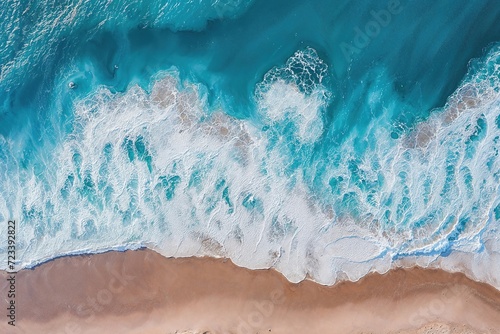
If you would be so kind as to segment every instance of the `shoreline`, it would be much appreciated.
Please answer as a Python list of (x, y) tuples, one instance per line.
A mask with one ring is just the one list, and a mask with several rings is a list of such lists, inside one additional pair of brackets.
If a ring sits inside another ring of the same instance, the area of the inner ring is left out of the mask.
[[(392, 269), (386, 274), (371, 273), (356, 282), (343, 281), (331, 286), (322, 285), (311, 280), (293, 284), (273, 268), (252, 270), (236, 266), (230, 260), (204, 257), (167, 258), (150, 249), (142, 248), (137, 250), (113, 251), (89, 255), (74, 255), (59, 257), (40, 264), (31, 269), (23, 269), (16, 274), (16, 327), (8, 326), (6, 316), (0, 325), (0, 332), (5, 333), (104, 333), (118, 330), (122, 333), (204, 333), (239, 334), (272, 332), (277, 333), (428, 333), (500, 333), (500, 291), (492, 286), (472, 280), (461, 273), (450, 273), (437, 269)], [(2, 270), (0, 287), (4, 305), (7, 301), (7, 273)]]
[[(418, 264), (417, 257), (410, 257), (407, 259), (400, 259), (393, 261), (386, 271), (380, 271), (373, 269), (358, 279), (351, 279), (347, 276), (343, 276), (330, 284), (318, 281), (308, 274), (304, 278), (299, 281), (292, 281), (284, 274), (274, 267), (261, 267), (253, 268), (238, 264), (234, 262), (228, 257), (212, 255), (169, 256), (162, 254), (161, 250), (156, 247), (142, 244), (126, 244), (128, 245), (91, 250), (81, 250), (65, 253), (51, 257), (47, 257), (36, 261), (29, 262), (16, 271), (17, 272), (28, 270), (33, 270), (46, 264), (64, 258), (85, 257), (105, 254), (110, 253), (125, 253), (135, 251), (148, 251), (156, 253), (166, 259), (209, 259), (225, 261), (229, 261), (237, 267), (254, 271), (267, 270), (275, 271), (284, 276), (286, 280), (293, 284), (297, 284), (307, 280), (322, 286), (329, 287), (337, 285), (346, 282), (357, 283), (365, 277), (372, 275), (385, 275), (395, 270), (411, 270), (415, 269), (428, 270), (440, 270), (450, 274), (462, 274), (472, 281), (490, 286), (499, 291), (500, 291), (500, 285), (496, 285), (493, 281), (484, 280), (477, 277), (472, 270), (465, 265), (459, 262), (460, 269), (456, 270), (449, 270), (442, 267), (442, 263), (436, 260), (430, 261), (425, 265)], [(0, 268), (0, 273), (4, 273), (8, 270)]]

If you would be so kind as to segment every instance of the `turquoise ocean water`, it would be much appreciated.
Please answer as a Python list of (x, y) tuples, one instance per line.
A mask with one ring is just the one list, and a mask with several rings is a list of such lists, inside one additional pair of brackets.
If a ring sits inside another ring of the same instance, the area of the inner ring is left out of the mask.
[[(342, 278), (357, 279), (373, 270), (384, 272), (392, 266), (417, 264), (466, 271), (472, 276), (500, 287), (500, 244), (498, 234), (500, 215), (500, 6), (497, 1), (323, 0), (254, 0), (140, 1), (110, 0), (4, 0), (0, 6), (0, 232), (6, 235), (8, 219), (17, 219), (19, 269), (62, 255), (148, 246), (167, 256), (209, 255), (230, 257), (237, 264), (252, 268), (276, 268), (294, 282), (309, 276), (323, 284)], [(6, 251), (0, 252), (0, 268), (6, 267)]]

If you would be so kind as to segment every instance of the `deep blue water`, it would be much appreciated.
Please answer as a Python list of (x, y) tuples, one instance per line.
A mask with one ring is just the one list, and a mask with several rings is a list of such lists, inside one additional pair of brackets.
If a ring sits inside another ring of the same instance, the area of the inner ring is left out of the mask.
[[(499, 218), (499, 126), (500, 6), (496, 1), (386, 1), (210, 0), (188, 1), (5, 1), (0, 4), (0, 104), (0, 221), (15, 218), (20, 220), (22, 263), (27, 264), (60, 254), (142, 244), (153, 245), (169, 255), (224, 254), (252, 267), (274, 265), (295, 278), (311, 271), (327, 282), (339, 271), (357, 271), (334, 259), (345, 258), (346, 263), (365, 262), (373, 267), (405, 256), (449, 256), (454, 249), (477, 254)], [(344, 255), (341, 239), (328, 232), (348, 225), (361, 229), (374, 246), (356, 261)], [(176, 83), (166, 87), (178, 95), (172, 105), (155, 104), (154, 85), (165, 77), (174, 78)], [(313, 266), (320, 254), (327, 254), (325, 261)], [(209, 248), (201, 240), (213, 240)], [(223, 123), (228, 132), (218, 129)]]

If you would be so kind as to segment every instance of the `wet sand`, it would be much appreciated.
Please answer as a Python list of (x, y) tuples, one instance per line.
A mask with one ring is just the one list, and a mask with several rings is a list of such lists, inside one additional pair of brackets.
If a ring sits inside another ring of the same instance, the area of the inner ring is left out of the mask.
[(358, 282), (344, 282), (328, 287), (309, 281), (292, 284), (275, 270), (250, 270), (238, 267), (228, 260), (207, 258), (192, 258), (180, 259), (166, 258), (150, 250), (139, 250), (60, 258), (43, 264), (32, 270), (23, 270), (16, 275), (16, 327), (7, 325), (7, 274), (3, 272), (0, 285), (4, 314), (0, 327), (0, 333), (181, 333), (220, 334), (275, 333), (281, 334), (304, 333), (403, 333), (407, 334), (488, 333), (500, 333), (500, 291), (488, 285), (472, 281), (462, 274), (452, 274), (438, 270), (418, 269), (397, 269), (383, 275), (372, 273)]

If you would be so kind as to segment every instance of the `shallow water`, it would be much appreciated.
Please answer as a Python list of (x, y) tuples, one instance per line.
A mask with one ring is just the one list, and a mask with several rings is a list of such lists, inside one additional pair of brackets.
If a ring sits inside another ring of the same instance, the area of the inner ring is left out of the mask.
[(0, 95), (0, 220), (17, 219), (19, 267), (29, 266), (58, 255), (149, 246), (168, 256), (214, 255), (231, 257), (237, 264), (252, 268), (275, 267), (295, 282), (308, 275), (324, 284), (341, 278), (357, 279), (372, 270), (384, 271), (394, 264), (436, 264), (455, 271), (462, 263), (478, 278), (499, 286), (500, 272), (490, 266), (500, 257), (497, 232), (500, 215), (499, 186), (500, 90), (500, 6), (494, 1), (318, 1), (225, 1), (156, 1), (4, 2), (0, 7), (2, 17)]

